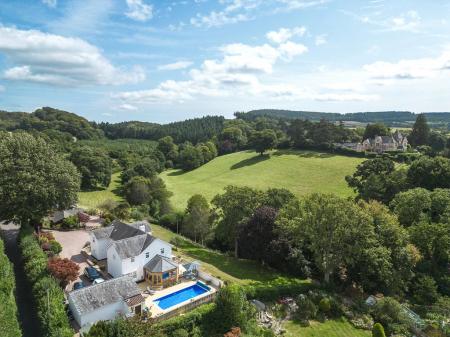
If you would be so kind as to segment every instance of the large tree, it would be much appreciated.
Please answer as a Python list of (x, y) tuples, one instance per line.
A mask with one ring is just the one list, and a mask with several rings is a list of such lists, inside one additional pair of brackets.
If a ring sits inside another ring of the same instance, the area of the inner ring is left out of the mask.
[(376, 136), (386, 136), (390, 135), (390, 131), (388, 127), (385, 124), (381, 123), (376, 123), (372, 124), (367, 124), (367, 125), (364, 132), (363, 139), (370, 139), (375, 137)]
[(429, 134), (430, 132), (426, 117), (424, 114), (419, 114), (416, 119), (415, 123), (414, 123), (412, 131), (409, 137), (409, 139), (410, 143), (414, 146), (427, 145), (429, 144)]
[(431, 201), (430, 192), (425, 189), (421, 188), (416, 188), (397, 194), (390, 204), (390, 206), (398, 217), (401, 224), (405, 226), (410, 226), (415, 223), (417, 223), (423, 219), (427, 218), (431, 208)]
[(112, 166), (112, 160), (105, 152), (99, 149), (87, 146), (83, 146), (75, 149), (71, 154), (70, 159), (81, 173), (81, 187), (84, 189), (92, 189), (100, 186), (105, 188), (109, 186), (111, 180)]
[(22, 224), (36, 224), (52, 210), (68, 208), (76, 203), (80, 182), (80, 176), (73, 164), (66, 160), (41, 138), (37, 138), (25, 133), (1, 133), (0, 138), (0, 220), (13, 221)]
[(436, 157), (432, 158), (425, 156), (423, 156), (412, 163), (408, 171), (408, 178), (409, 182), (412, 186), (421, 187), (431, 190), (438, 188), (450, 188), (450, 159), (442, 157)]
[(370, 216), (364, 212), (356, 205), (352, 201), (340, 198), (333, 195), (313, 194), (298, 201), (294, 200), (281, 210), (277, 222), (281, 230), (286, 232), (294, 240), (302, 243), (312, 254), (316, 266), (322, 275), (327, 284), (340, 266), (353, 263), (365, 249), (373, 245), (375, 235)]
[(195, 194), (188, 201), (183, 222), (183, 231), (197, 242), (198, 238), (203, 246), (204, 240), (212, 230), (211, 222), (211, 210), (208, 202), (205, 197), (199, 194)]
[(277, 144), (277, 138), (276, 134), (273, 130), (267, 129), (260, 131), (255, 131), (251, 134), (250, 141), (251, 146), (255, 149), (256, 152), (260, 153), (260, 155), (262, 155), (267, 151), (274, 148)]
[(263, 198), (263, 193), (247, 187), (239, 187), (230, 185), (225, 187), (225, 193), (214, 196), (212, 203), (215, 208), (218, 220), (216, 232), (216, 236), (230, 248), (234, 247), (234, 253), (235, 257), (238, 257), (238, 241), (240, 229), (252, 215), (255, 209), (259, 207)]

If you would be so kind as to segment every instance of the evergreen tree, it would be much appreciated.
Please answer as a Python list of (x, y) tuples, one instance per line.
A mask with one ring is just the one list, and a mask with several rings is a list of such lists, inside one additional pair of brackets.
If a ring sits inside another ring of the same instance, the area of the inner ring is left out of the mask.
[(385, 332), (383, 327), (384, 326), (379, 323), (375, 323), (372, 330), (372, 337), (386, 337)]
[(429, 141), (429, 134), (430, 132), (426, 117), (424, 114), (420, 114), (417, 118), (412, 131), (409, 138), (410, 142), (413, 146), (427, 145)]

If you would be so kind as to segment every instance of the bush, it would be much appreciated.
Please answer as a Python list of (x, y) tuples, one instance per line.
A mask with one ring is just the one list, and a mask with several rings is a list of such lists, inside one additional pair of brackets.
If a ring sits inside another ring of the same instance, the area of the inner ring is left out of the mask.
[(324, 313), (326, 313), (330, 312), (331, 308), (331, 304), (330, 299), (326, 298), (322, 298), (319, 303), (319, 310)]
[(66, 258), (62, 259), (58, 258), (55, 258), (48, 261), (48, 269), (51, 275), (53, 275), (60, 283), (63, 288), (71, 281), (77, 280), (79, 270), (79, 266), (72, 261)]
[(19, 238), (20, 241), (19, 246), (24, 263), (24, 271), (33, 290), (33, 296), (36, 304), (36, 308), (41, 327), (43, 337), (72, 337), (73, 335), (65, 309), (63, 292), (56, 280), (48, 275), (47, 266), (47, 257), (40, 247), (36, 237), (33, 234), (33, 229), (28, 226), (22, 226), (20, 231)]
[(315, 318), (317, 314), (318, 310), (317, 307), (312, 300), (310, 300), (307, 296), (303, 295), (299, 295), (296, 302), (298, 307), (298, 308), (296, 312), (296, 315), (299, 320), (310, 320)]
[(15, 290), (15, 279), (12, 265), (4, 252), (4, 245), (2, 240), (0, 238), (0, 312), (0, 336), (5, 337), (20, 337), (22, 336), (17, 317), (17, 307), (14, 294)]
[(70, 216), (66, 218), (65, 218), (62, 223), (61, 226), (62, 228), (69, 229), (75, 229), (80, 227), (80, 225), (79, 220), (77, 216)]
[(58, 255), (62, 251), (62, 247), (60, 243), (55, 240), (53, 240), (49, 242), (49, 249), (54, 255)]
[(383, 326), (379, 323), (375, 323), (372, 329), (372, 337), (386, 337), (385, 332)]

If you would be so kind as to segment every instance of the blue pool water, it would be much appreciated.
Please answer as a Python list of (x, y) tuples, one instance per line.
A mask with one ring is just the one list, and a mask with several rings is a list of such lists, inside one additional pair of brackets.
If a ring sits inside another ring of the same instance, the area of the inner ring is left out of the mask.
[(176, 305), (193, 298), (205, 293), (209, 291), (210, 288), (201, 282), (197, 282), (197, 283), (189, 287), (182, 289), (170, 294), (166, 295), (155, 300), (154, 301), (160, 308), (164, 310)]

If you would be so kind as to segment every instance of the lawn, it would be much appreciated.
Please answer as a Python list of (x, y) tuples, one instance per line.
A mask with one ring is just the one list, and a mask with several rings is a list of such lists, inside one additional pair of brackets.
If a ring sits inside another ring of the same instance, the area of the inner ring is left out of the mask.
[(113, 174), (112, 173), (111, 182), (107, 189), (91, 191), (87, 192), (79, 192), (78, 197), (79, 199), (78, 204), (80, 207), (88, 209), (93, 208), (97, 208), (101, 204), (107, 200), (111, 200), (120, 201), (123, 199), (118, 195), (115, 192), (120, 185), (120, 172), (118, 172)]
[(284, 336), (288, 337), (371, 337), (371, 332), (364, 330), (354, 328), (349, 322), (342, 318), (343, 319), (329, 320), (323, 323), (317, 322), (312, 322), (311, 326), (307, 327), (302, 327), (299, 323), (292, 321), (288, 321), (283, 325), (287, 332)]
[(189, 197), (195, 194), (200, 193), (210, 199), (222, 191), (225, 186), (232, 184), (243, 186), (248, 186), (264, 190), (270, 187), (281, 187), (289, 189), (298, 196), (314, 192), (334, 193), (344, 197), (353, 195), (353, 191), (348, 186), (344, 179), (346, 175), (350, 175), (354, 172), (356, 167), (364, 159), (317, 152), (284, 150), (286, 151), (273, 151), (268, 155), (261, 156), (251, 151), (240, 152), (218, 157), (197, 169), (189, 172), (183, 172), (179, 170), (168, 170), (161, 174), (169, 190), (174, 193), (171, 200), (175, 208), (180, 209), (184, 208)]
[[(241, 284), (247, 284), (253, 282), (266, 282), (281, 278), (286, 279), (286, 282), (295, 281), (299, 281), (296, 279), (291, 279), (285, 277), (277, 271), (264, 267), (257, 262), (243, 259), (239, 259), (205, 248), (193, 244), (187, 241), (183, 243), (174, 254), (179, 255), (188, 260), (200, 260), (202, 269), (214, 276), (224, 280)], [(177, 234), (158, 225), (152, 224), (152, 229), (153, 235), (165, 241), (170, 242)]]

